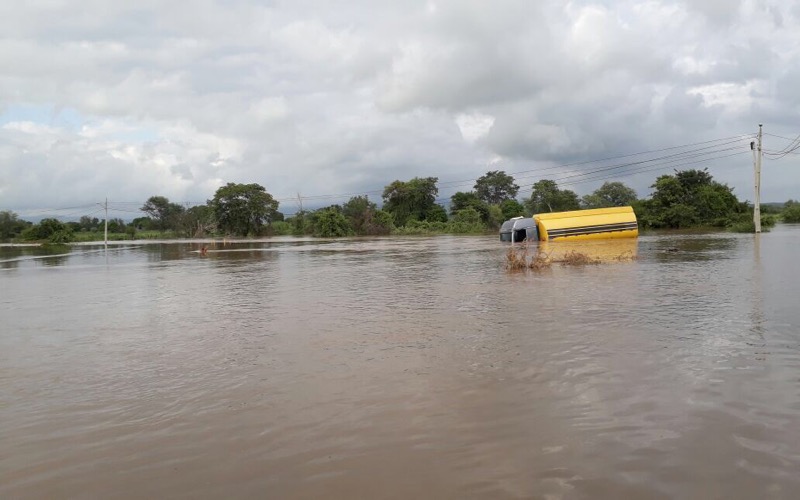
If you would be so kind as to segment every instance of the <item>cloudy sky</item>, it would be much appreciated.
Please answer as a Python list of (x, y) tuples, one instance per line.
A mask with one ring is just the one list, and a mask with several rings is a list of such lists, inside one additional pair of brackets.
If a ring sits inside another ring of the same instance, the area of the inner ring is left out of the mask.
[[(708, 167), (717, 179), (732, 186), (742, 199), (752, 199), (752, 158), (748, 138), (764, 123), (766, 150), (779, 151), (800, 133), (800, 2), (793, 0), (578, 1), (482, 0), (314, 0), (268, 1), (228, 0), (111, 2), (106, 0), (35, 0), (0, 3), (0, 208), (35, 215), (36, 210), (87, 207), (104, 200), (136, 207), (155, 194), (177, 202), (205, 202), (224, 182), (260, 183), (279, 200), (284, 213), (296, 211), (298, 192), (309, 206), (346, 201), (346, 194), (369, 193), (376, 202), (384, 185), (416, 176), (438, 176), (442, 197), (471, 188), (472, 180), (492, 169), (515, 173), (526, 197), (536, 179), (551, 178), (584, 195), (606, 180), (623, 180), (644, 196), (656, 176), (676, 168)], [(764, 163), (762, 200), (774, 202), (800, 197), (800, 154)], [(672, 161), (619, 165), (673, 154)], [(665, 152), (594, 162), (599, 160), (666, 148)]]

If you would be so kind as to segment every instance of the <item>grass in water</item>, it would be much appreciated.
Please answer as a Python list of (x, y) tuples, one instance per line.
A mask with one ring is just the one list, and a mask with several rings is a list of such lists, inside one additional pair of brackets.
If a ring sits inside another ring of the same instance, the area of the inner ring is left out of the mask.
[(564, 254), (562, 259), (556, 260), (563, 266), (573, 266), (596, 265), (601, 263), (600, 257), (592, 257), (587, 254), (573, 250)]
[(528, 245), (524, 245), (516, 248), (514, 246), (510, 246), (506, 255), (506, 268), (511, 271), (519, 271), (527, 268), (529, 263), (528, 256)]

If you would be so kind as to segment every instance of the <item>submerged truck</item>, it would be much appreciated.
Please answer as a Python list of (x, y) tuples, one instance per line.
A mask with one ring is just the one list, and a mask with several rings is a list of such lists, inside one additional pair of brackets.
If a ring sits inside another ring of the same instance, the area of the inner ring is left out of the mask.
[(631, 206), (536, 214), (531, 218), (519, 217), (513, 218), (503, 223), (500, 230), (500, 240), (507, 242), (565, 240), (581, 240), (619, 238), (634, 238), (638, 236), (638, 226), (635, 214)]

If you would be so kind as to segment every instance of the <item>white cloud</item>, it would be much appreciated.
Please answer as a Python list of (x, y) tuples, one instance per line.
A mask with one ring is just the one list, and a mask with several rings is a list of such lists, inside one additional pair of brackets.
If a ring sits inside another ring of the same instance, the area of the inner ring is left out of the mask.
[(460, 130), (462, 135), (466, 141), (472, 143), (486, 136), (489, 132), (495, 120), (494, 117), (480, 113), (463, 113), (456, 116), (455, 120)]
[(704, 105), (708, 107), (715, 106), (721, 106), (728, 112), (735, 115), (739, 115), (748, 111), (753, 105), (755, 100), (755, 96), (762, 95), (767, 91), (765, 82), (761, 81), (749, 81), (742, 83), (719, 83), (691, 88), (687, 91), (688, 94), (702, 96)]
[(42, 124), (29, 121), (16, 121), (4, 124), (2, 128), (5, 130), (22, 132), (26, 134), (37, 135), (49, 134), (50, 135), (60, 132), (57, 128)]

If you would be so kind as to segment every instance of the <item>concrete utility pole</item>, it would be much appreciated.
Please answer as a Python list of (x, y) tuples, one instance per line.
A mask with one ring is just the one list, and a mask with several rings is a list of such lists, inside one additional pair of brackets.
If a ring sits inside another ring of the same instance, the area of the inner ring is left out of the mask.
[(761, 232), (760, 197), (760, 181), (761, 173), (762, 151), (762, 124), (759, 124), (759, 130), (757, 138), (757, 146), (755, 151), (754, 149), (754, 168), (755, 186), (754, 209), (754, 217), (755, 233), (757, 234)]
[(106, 197), (104, 206), (105, 210), (104, 239), (104, 248), (107, 252), (108, 238), (108, 201)]

